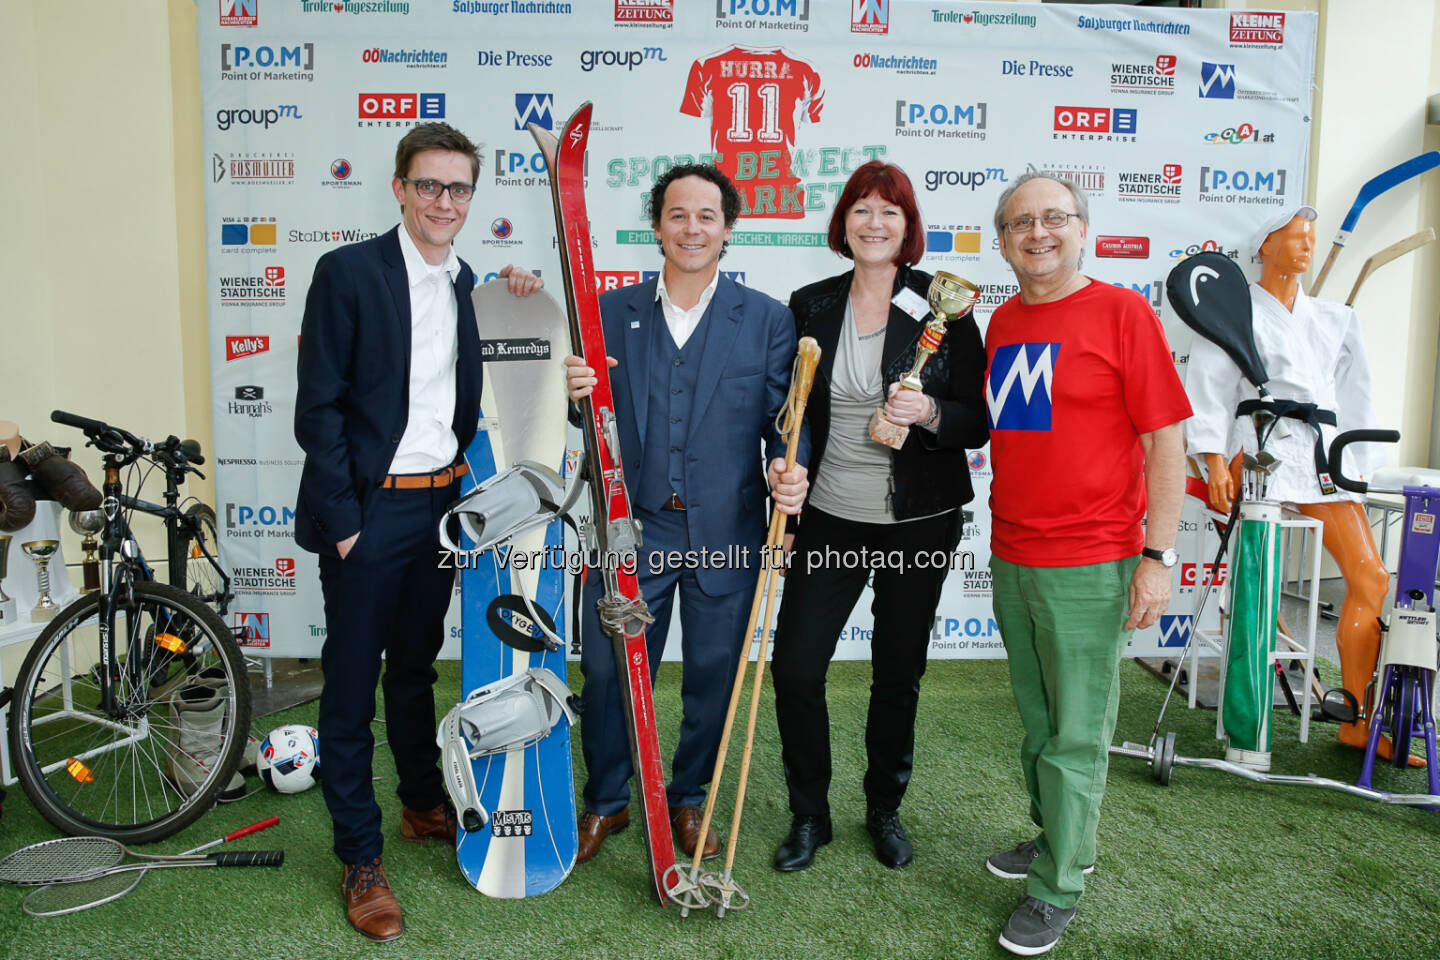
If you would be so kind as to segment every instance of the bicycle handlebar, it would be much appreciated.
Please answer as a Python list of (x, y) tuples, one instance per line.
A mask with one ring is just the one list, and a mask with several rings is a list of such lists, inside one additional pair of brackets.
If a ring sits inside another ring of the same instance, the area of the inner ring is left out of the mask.
[(77, 428), (84, 432), (94, 446), (105, 452), (127, 457), (132, 460), (145, 455), (153, 455), (182, 469), (191, 469), (190, 464), (201, 464), (205, 462), (199, 443), (191, 439), (181, 440), (172, 435), (159, 444), (104, 422), (57, 409), (51, 412), (52, 422)]
[[(1341, 488), (1355, 493), (1364, 494), (1370, 490), (1369, 482), (1347, 478), (1343, 473), (1342, 452), (1347, 445), (1357, 442), (1373, 442), (1396, 443), (1400, 438), (1400, 432), (1393, 430), (1362, 429), (1347, 431), (1340, 434), (1332, 441), (1329, 452), (1329, 469), (1333, 482)], [(1377, 492), (1392, 492), (1388, 490), (1380, 491), (1377, 487)]]

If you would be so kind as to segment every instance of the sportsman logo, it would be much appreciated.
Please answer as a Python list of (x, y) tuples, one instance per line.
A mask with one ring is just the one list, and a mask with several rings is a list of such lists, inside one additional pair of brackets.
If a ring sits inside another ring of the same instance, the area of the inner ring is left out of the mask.
[(819, 123), (824, 95), (821, 78), (810, 63), (779, 48), (768, 49), (734, 46), (692, 64), (680, 109), (682, 115), (711, 117), (711, 149), (721, 156), (715, 166), (734, 181), (743, 198), (741, 216), (798, 219), (805, 215), (805, 197), (798, 178), (791, 168), (791, 153), (795, 145), (797, 124), (805, 120)]
[(1050, 431), (1052, 426), (1052, 385), (1055, 362), (1061, 343), (1036, 342), (1008, 344), (997, 349), (988, 374), (986, 389), (986, 397), (991, 429), (1013, 430)]

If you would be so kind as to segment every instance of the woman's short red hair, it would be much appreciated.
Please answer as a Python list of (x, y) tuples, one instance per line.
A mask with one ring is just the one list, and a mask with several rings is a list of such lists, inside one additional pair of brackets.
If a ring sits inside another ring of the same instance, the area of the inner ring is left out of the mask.
[(853, 259), (846, 237), (845, 222), (849, 209), (861, 199), (873, 193), (902, 210), (906, 219), (906, 234), (894, 261), (897, 266), (911, 266), (920, 261), (925, 251), (925, 232), (911, 181), (899, 166), (872, 159), (861, 166), (851, 175), (835, 207), (828, 227), (828, 247), (842, 256)]

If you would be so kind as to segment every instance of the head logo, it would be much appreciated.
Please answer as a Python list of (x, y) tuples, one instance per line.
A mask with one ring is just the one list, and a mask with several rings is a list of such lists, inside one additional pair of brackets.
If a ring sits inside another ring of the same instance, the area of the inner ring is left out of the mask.
[(513, 224), (508, 218), (500, 217), (491, 222), (491, 234), (498, 239), (505, 239), (509, 237), (513, 231)]
[(984, 470), (987, 464), (987, 459), (983, 451), (975, 450), (970, 452), (967, 458), (969, 468), (973, 471), (977, 471)]
[(352, 172), (352, 166), (348, 160), (342, 158), (336, 160), (331, 164), (330, 169), (331, 176), (337, 180), (345, 180), (349, 178)]
[(227, 362), (257, 355), (266, 352), (270, 349), (270, 336), (226, 336), (225, 341)]
[(890, 13), (890, 0), (851, 0), (851, 33), (882, 34), (888, 33)]
[(404, 93), (393, 94), (371, 93), (360, 93), (358, 97), (358, 115), (360, 119), (375, 120), (414, 119), (432, 120), (445, 118), (445, 93), (424, 93), (420, 94)]
[(233, 625), (242, 646), (270, 647), (270, 614), (265, 612), (249, 612), (233, 611)]
[(545, 130), (553, 130), (553, 95), (548, 93), (517, 93), (514, 96), (515, 104), (514, 126), (516, 130), (526, 130), (529, 123), (533, 122)]
[(1190, 635), (1193, 624), (1193, 616), (1187, 615), (1162, 615), (1159, 620), (1159, 646), (1164, 647), (1184, 647)]
[(258, 25), (258, 0), (219, 0), (219, 26), (238, 26), (253, 27)]
[(617, 24), (672, 24), (674, 17), (674, 0), (615, 0), (613, 21)]
[(1051, 427), (1051, 401), (1055, 359), (1061, 347), (1059, 342), (1009, 343), (996, 349), (986, 384), (986, 399), (991, 430), (1049, 431)]
[(1198, 92), (1200, 98), (1219, 99), (1234, 99), (1236, 94), (1234, 65), (1208, 62), (1202, 62)]
[(1229, 37), (1231, 45), (1281, 46), (1284, 42), (1285, 13), (1241, 13), (1231, 12), (1229, 24)]

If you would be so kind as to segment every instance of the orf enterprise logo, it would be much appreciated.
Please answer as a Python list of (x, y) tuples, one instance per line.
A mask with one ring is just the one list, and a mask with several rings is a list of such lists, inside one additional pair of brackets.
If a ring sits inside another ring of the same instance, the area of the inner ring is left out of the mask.
[(1124, 141), (1134, 141), (1138, 124), (1138, 111), (1133, 108), (1088, 107), (1074, 106), (1055, 106), (1053, 110), (1053, 139)]
[(227, 336), (225, 339), (226, 357), (227, 362), (257, 355), (269, 351), (270, 347), (270, 336)]
[(440, 119), (445, 117), (445, 93), (360, 93), (358, 97), (358, 117), (362, 120)]
[[(1222, 562), (1217, 569), (1210, 563), (1201, 564), (1191, 563), (1181, 564), (1181, 574), (1180, 585), (1192, 587), (1209, 583), (1213, 574), (1214, 585), (1219, 586), (1223, 585), (1227, 578), (1228, 565)], [(1203, 576), (1203, 581), (1197, 585), (1197, 576)]]

